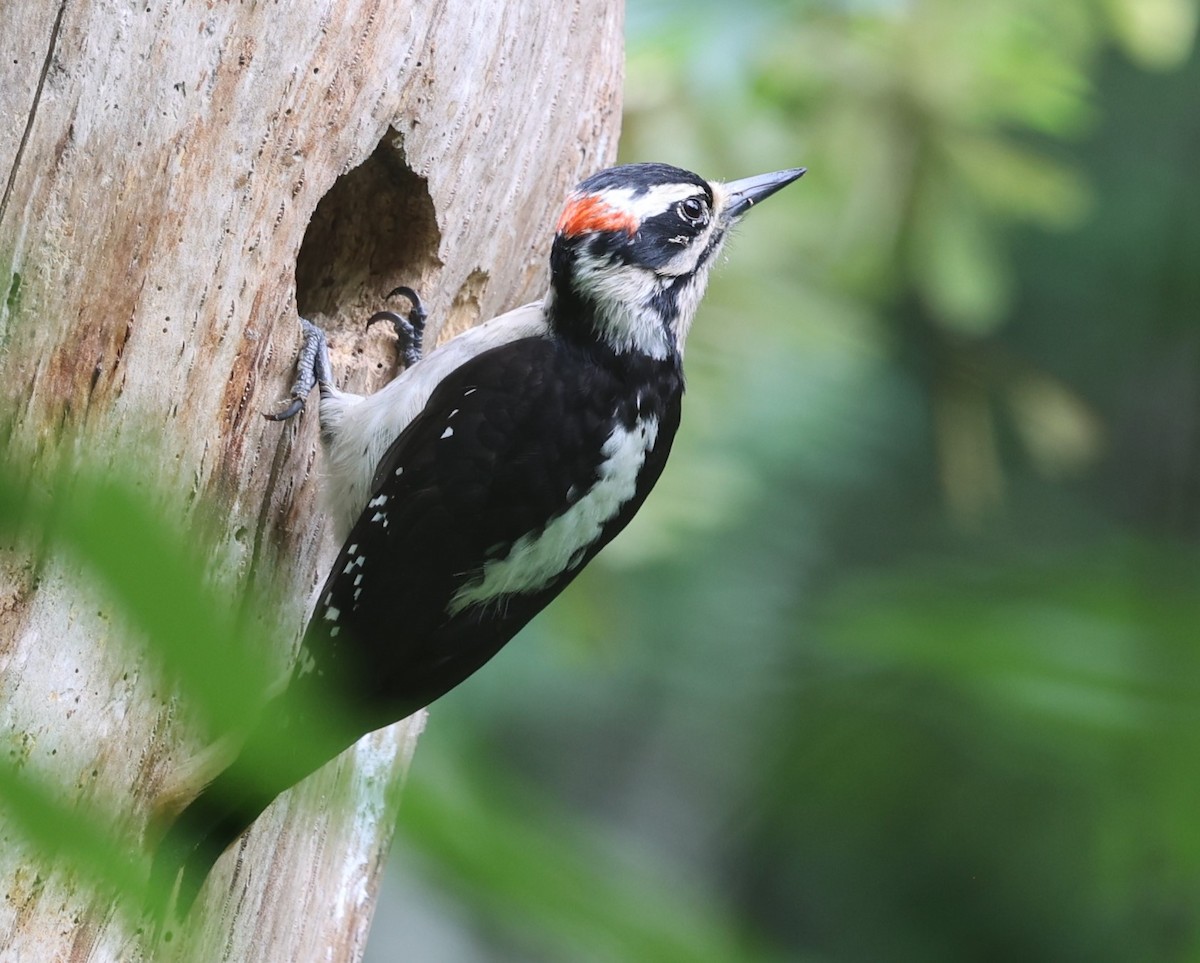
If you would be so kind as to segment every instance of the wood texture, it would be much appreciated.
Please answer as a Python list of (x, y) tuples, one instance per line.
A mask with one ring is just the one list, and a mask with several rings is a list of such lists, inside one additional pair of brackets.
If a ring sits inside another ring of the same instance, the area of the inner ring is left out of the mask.
[[(260, 418), (286, 394), (298, 341), (297, 306), (328, 329), (344, 387), (371, 390), (391, 376), (393, 345), (379, 328), (363, 335), (361, 323), (393, 285), (411, 284), (428, 297), (431, 337), (444, 336), (541, 294), (554, 211), (574, 181), (613, 160), (619, 122), (623, 11), (607, 0), (329, 0), (294, 3), (155, 3), (120, 0), (3, 0), (0, 13), (0, 411), (10, 460), (37, 468), (87, 453), (144, 480), (146, 495), (188, 527), (218, 514), (224, 541), (212, 551), (213, 582), (236, 598), (263, 569), (276, 573), (288, 596), (286, 633), (298, 638), (312, 591), (334, 550), (317, 507), (316, 411), (282, 427)], [(39, 569), (20, 550), (0, 554), (0, 748), (80, 809), (125, 813), (114, 832), (134, 845), (145, 826), (150, 802), (201, 743), (186, 711), (130, 646), (119, 613), (71, 558), (53, 558)], [(202, 895), (194, 925), (167, 954), (195, 960), (356, 960), (361, 955), (400, 780), (422, 722), (411, 720), (378, 733), (279, 801), (220, 863)], [(0, 960), (137, 960), (150, 956), (134, 925), (66, 873), (43, 865), (0, 813)], [(290, 653), (270, 653), (283, 669)]]

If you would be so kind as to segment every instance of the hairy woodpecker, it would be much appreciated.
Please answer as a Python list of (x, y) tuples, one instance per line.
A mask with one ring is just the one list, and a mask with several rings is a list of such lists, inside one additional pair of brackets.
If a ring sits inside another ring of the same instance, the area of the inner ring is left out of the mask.
[(323, 332), (307, 322), (292, 405), (275, 418), (295, 415), (313, 384), (319, 385), (321, 432), (331, 505), (346, 539), (320, 594), (287, 686), (268, 702), (240, 754), (174, 821), (156, 855), (151, 888), (176, 891), (175, 911), (186, 912), (216, 859), (278, 795), (368, 733), (423, 708), (471, 675), (551, 601), (634, 516), (663, 470), (680, 418), (683, 346), (713, 264), (731, 228), (753, 205), (800, 177), (804, 169), (791, 169), (720, 184), (665, 164), (634, 164), (604, 170), (583, 181), (568, 197), (554, 236), (546, 298), (493, 319), (419, 358), (424, 312), (414, 292), (398, 288), (414, 303), (408, 318), (382, 311), (370, 320), (390, 319), (407, 344), (408, 367), (383, 390), (364, 398), (335, 388)]

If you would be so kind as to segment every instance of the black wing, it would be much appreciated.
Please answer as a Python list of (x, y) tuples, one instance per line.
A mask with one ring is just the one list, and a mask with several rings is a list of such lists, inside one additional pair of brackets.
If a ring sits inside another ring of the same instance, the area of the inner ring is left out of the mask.
[(531, 338), (492, 349), (451, 372), (380, 462), (368, 507), (350, 533), (316, 604), (296, 673), (341, 676), (334, 682), (354, 697), (356, 710), (380, 713), (373, 728), (403, 717), (439, 697), (484, 663), (572, 579), (589, 559), (626, 524), (661, 472), (678, 420), (678, 378), (643, 394), (660, 400), (658, 440), (644, 465), (636, 497), (613, 518), (578, 563), (536, 591), (508, 596), (496, 603), (450, 612), (455, 596), (489, 559), (503, 557), (516, 540), (539, 531), (594, 485), (615, 414), (630, 396), (630, 385), (609, 367), (593, 363), (559, 340)]

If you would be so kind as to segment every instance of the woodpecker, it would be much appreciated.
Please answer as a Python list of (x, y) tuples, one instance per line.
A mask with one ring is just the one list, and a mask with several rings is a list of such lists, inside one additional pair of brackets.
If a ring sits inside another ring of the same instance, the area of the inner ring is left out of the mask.
[(388, 319), (396, 328), (409, 366), (382, 390), (365, 398), (336, 389), (323, 331), (302, 319), (304, 339), (291, 404), (275, 418), (294, 416), (316, 384), (330, 507), (345, 541), (320, 594), (286, 687), (268, 702), (239, 756), (177, 817), (158, 850), (152, 875), (153, 888), (175, 890), (175, 912), (185, 913), (217, 858), (277, 796), (366, 734), (421, 710), (475, 672), (572, 581), (637, 512), (663, 470), (680, 419), (685, 341), (712, 267), (732, 227), (753, 206), (804, 174), (799, 167), (721, 184), (669, 165), (645, 163), (608, 168), (584, 180), (567, 198), (554, 234), (547, 296), (474, 328), (421, 357), (424, 309), (412, 289), (397, 289), (413, 303), (407, 317), (380, 311), (367, 324)]

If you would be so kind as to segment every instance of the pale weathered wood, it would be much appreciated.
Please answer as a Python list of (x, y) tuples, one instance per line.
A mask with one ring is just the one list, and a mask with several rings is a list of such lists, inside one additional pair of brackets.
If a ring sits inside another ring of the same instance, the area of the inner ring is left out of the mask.
[[(217, 511), (225, 541), (214, 550), (214, 581), (230, 594), (245, 590), (253, 571), (276, 571), (288, 595), (286, 638), (298, 635), (312, 589), (333, 551), (315, 502), (315, 416), (282, 427), (259, 418), (287, 392), (297, 340), (296, 303), (329, 328), (345, 385), (364, 390), (390, 376), (391, 345), (382, 331), (363, 336), (360, 323), (393, 285), (411, 284), (428, 296), (432, 337), (463, 328), (541, 293), (553, 211), (573, 181), (613, 159), (619, 118), (622, 9), (611, 0), (327, 0), (291, 3), (151, 3), (146, 0), (0, 0), (0, 421), (10, 433), (5, 457), (40, 467), (86, 451), (145, 480), (147, 494), (188, 527)], [(134, 845), (144, 828), (150, 802), (200, 742), (135, 648), (121, 646), (121, 616), (70, 559), (54, 558), (36, 575), (20, 551), (0, 556), (0, 751), (20, 751), (27, 772), (53, 783), (64, 797), (128, 815), (112, 831)], [(420, 727), (411, 721), (376, 735), (278, 802), (217, 866), (180, 955), (196, 960), (354, 960), (361, 956), (399, 779)], [(147, 953), (127, 922), (0, 824), (0, 960), (137, 960)]]

